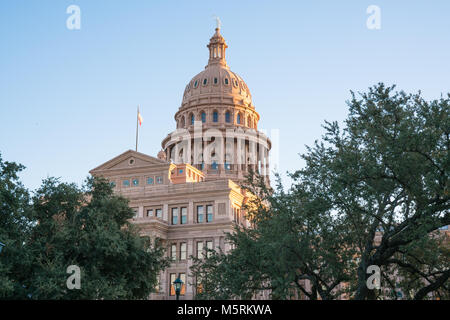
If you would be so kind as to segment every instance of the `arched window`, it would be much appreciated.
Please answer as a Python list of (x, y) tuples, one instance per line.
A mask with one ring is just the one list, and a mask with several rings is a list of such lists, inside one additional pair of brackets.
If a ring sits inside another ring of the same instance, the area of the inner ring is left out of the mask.
[(231, 118), (230, 113), (228, 110), (225, 115), (226, 121), (228, 123), (232, 122), (231, 121)]
[(206, 121), (206, 114), (207, 113), (203, 112), (201, 114), (201, 119), (204, 124)]
[(184, 163), (184, 157), (183, 150), (182, 148), (179, 152), (179, 159), (178, 159), (180, 163)]
[(217, 170), (218, 169), (218, 165), (216, 161), (213, 161), (211, 166), (213, 170)]
[(232, 170), (231, 169), (231, 163), (230, 163), (232, 158), (230, 154), (226, 154), (225, 157), (224, 167), (226, 171)]
[(213, 113), (213, 122), (218, 122), (218, 113), (219, 112), (215, 111)]
[(237, 121), (236, 119), (237, 124), (241, 124), (241, 116), (239, 112), (237, 115)]
[(191, 125), (194, 125), (195, 119), (195, 118), (194, 114), (191, 114)]

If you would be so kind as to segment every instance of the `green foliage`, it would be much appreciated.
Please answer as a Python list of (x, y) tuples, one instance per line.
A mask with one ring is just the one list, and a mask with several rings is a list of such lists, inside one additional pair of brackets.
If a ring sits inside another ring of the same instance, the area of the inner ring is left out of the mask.
[[(450, 224), (449, 171), (450, 96), (427, 102), (419, 94), (413, 95), (394, 91), (395, 87), (387, 87), (380, 83), (358, 97), (353, 93), (349, 104), (350, 112), (343, 130), (334, 122), (325, 122), (325, 136), (301, 156), (306, 162), (306, 166), (290, 175), (293, 180), (292, 186), (285, 192), (279, 181), (275, 190), (266, 187), (263, 179), (250, 175), (247, 189), (260, 198), (246, 208), (254, 228), (237, 230), (227, 238), (235, 249), (227, 256), (219, 254), (212, 259), (198, 260), (192, 269), (196, 275), (214, 280), (205, 287), (203, 295), (211, 298), (224, 296), (217, 293), (227, 292), (225, 297), (248, 297), (260, 290), (269, 289), (273, 298), (307, 297), (311, 299), (336, 299), (344, 292), (348, 298), (360, 299), (393, 298), (389, 292), (402, 290), (407, 298), (423, 299), (429, 293), (448, 292), (449, 265), (448, 240), (440, 240), (438, 228)], [(379, 265), (383, 275), (382, 286), (384, 290), (368, 290), (366, 268), (371, 265)], [(306, 288), (304, 279), (312, 286)]]
[[(2, 170), (0, 190), (2, 197), (2, 211), (0, 227), (0, 240), (8, 245), (0, 255), (0, 283), (1, 298), (28, 299), (145, 299), (153, 291), (157, 281), (157, 274), (169, 264), (164, 257), (164, 250), (159, 244), (139, 236), (139, 230), (127, 221), (134, 215), (125, 198), (115, 195), (107, 181), (96, 178), (89, 178), (81, 189), (73, 184), (61, 183), (55, 178), (46, 179), (30, 200), (28, 194), (19, 183), (16, 174), (23, 167), (13, 164), (0, 162)], [(65, 272), (70, 265), (77, 265), (81, 270), (81, 289), (67, 289), (66, 280), (71, 275)]]
[(16, 271), (19, 273), (23, 271), (23, 262), (27, 260), (27, 257), (23, 250), (23, 243), (28, 238), (30, 230), (30, 219), (28, 218), (29, 208), (29, 196), (27, 191), (20, 182), (17, 174), (25, 168), (23, 166), (12, 162), (3, 162), (0, 155), (0, 242), (6, 245), (0, 254), (0, 298), (5, 298), (13, 295), (16, 291), (21, 290), (14, 278), (10, 275)]

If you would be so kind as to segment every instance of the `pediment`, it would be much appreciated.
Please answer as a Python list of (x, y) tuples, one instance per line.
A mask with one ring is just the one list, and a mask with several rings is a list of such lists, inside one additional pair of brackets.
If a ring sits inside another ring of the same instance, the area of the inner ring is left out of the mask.
[(128, 150), (90, 171), (91, 175), (93, 173), (111, 170), (129, 169), (133, 169), (146, 167), (169, 166), (169, 163), (165, 161), (142, 153), (131, 150)]

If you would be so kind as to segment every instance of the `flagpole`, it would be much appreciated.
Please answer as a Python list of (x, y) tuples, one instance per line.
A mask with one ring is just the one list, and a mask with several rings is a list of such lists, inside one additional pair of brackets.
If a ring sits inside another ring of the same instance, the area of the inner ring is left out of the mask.
[(138, 104), (137, 111), (137, 115), (136, 130), (136, 153), (138, 149), (138, 134), (139, 118), (139, 106)]

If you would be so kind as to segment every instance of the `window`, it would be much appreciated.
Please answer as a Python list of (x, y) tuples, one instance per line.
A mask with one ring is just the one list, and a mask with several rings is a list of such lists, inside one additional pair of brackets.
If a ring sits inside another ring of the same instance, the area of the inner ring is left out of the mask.
[(226, 121), (228, 123), (232, 122), (231, 121), (231, 119), (230, 112), (227, 111), (225, 115)]
[(185, 242), (180, 244), (180, 260), (186, 260), (187, 254), (187, 242), (186, 244)]
[(198, 86), (198, 81), (197, 79), (194, 83), (194, 88), (197, 88)]
[(203, 292), (203, 288), (202, 281), (200, 277), (197, 277), (196, 282), (196, 293), (199, 294)]
[(162, 218), (162, 210), (163, 209), (159, 208), (155, 210), (156, 216), (158, 218)]
[(170, 275), (169, 282), (170, 292), (170, 296), (174, 296), (175, 294), (175, 289), (173, 285), (173, 284), (176, 279), (176, 275), (175, 273), (171, 273)]
[(163, 178), (160, 176), (156, 177), (156, 180), (157, 184), (162, 184), (163, 182)]
[(236, 122), (237, 120), (237, 124), (240, 124), (241, 122), (241, 117), (240, 113), (238, 113), (237, 118)]
[(205, 221), (209, 222), (212, 222), (213, 220), (213, 206), (211, 205), (207, 205), (206, 208), (207, 214), (207, 218), (206, 216), (207, 220)]
[(203, 206), (201, 205), (199, 206), (197, 206), (197, 221), (198, 223), (202, 223), (203, 221)]
[(206, 121), (206, 114), (207, 113), (203, 112), (202, 111), (201, 116), (202, 123), (205, 123)]
[(132, 180), (133, 186), (138, 186), (139, 184), (139, 180), (138, 179), (134, 179)]
[(179, 174), (183, 174), (183, 169), (179, 169)]
[(159, 276), (157, 276), (157, 283), (155, 287), (155, 293), (159, 293), (160, 291), (160, 280), (161, 280)]
[(191, 115), (191, 125), (194, 125), (195, 119), (195, 117), (192, 113)]
[[(210, 250), (213, 250), (213, 241), (206, 241), (206, 248)], [(210, 257), (212, 253), (211, 252), (207, 252), (207, 257)]]
[(225, 170), (229, 171), (230, 169), (231, 171), (231, 164), (227, 162), (224, 163)]
[(113, 189), (116, 185), (116, 183), (114, 182), (110, 182), (111, 189), (112, 187)]
[(225, 85), (228, 85), (229, 83), (229, 82), (228, 78), (225, 78), (224, 81)]
[(181, 210), (181, 224), (186, 224), (187, 222), (187, 209), (186, 207), (182, 207)]
[(203, 257), (203, 243), (204, 242), (200, 241), (198, 242), (197, 243), (197, 248), (196, 248), (197, 250), (196, 254), (198, 259), (202, 259)]
[(203, 85), (206, 85), (207, 83), (207, 78), (203, 79)]
[(217, 84), (218, 83), (218, 79), (216, 76), (214, 79), (214, 84)]
[(149, 209), (148, 211), (147, 209), (147, 217), (152, 217), (153, 215), (153, 209)]
[(172, 221), (171, 219), (172, 225), (176, 225), (178, 222), (178, 208), (172, 208)]
[(136, 209), (133, 209), (134, 215), (133, 217), (136, 218), (138, 218), (138, 209), (134, 208)]
[(177, 257), (177, 246), (176, 244), (172, 244), (171, 247), (171, 259), (172, 261), (176, 261)]
[(154, 178), (153, 177), (149, 177), (148, 179), (147, 177), (147, 184), (150, 185), (154, 184)]
[(130, 186), (130, 181), (128, 180), (124, 180), (123, 182), (123, 186), (127, 187)]
[(211, 166), (213, 170), (217, 170), (218, 169), (218, 165), (216, 161), (213, 161), (212, 166)]
[(213, 113), (213, 122), (218, 122), (218, 113), (219, 112), (215, 111)]
[(185, 295), (186, 281), (186, 277), (185, 273), (181, 273), (180, 272), (179, 277), (182, 282), (183, 283), (180, 291), (180, 295)]

